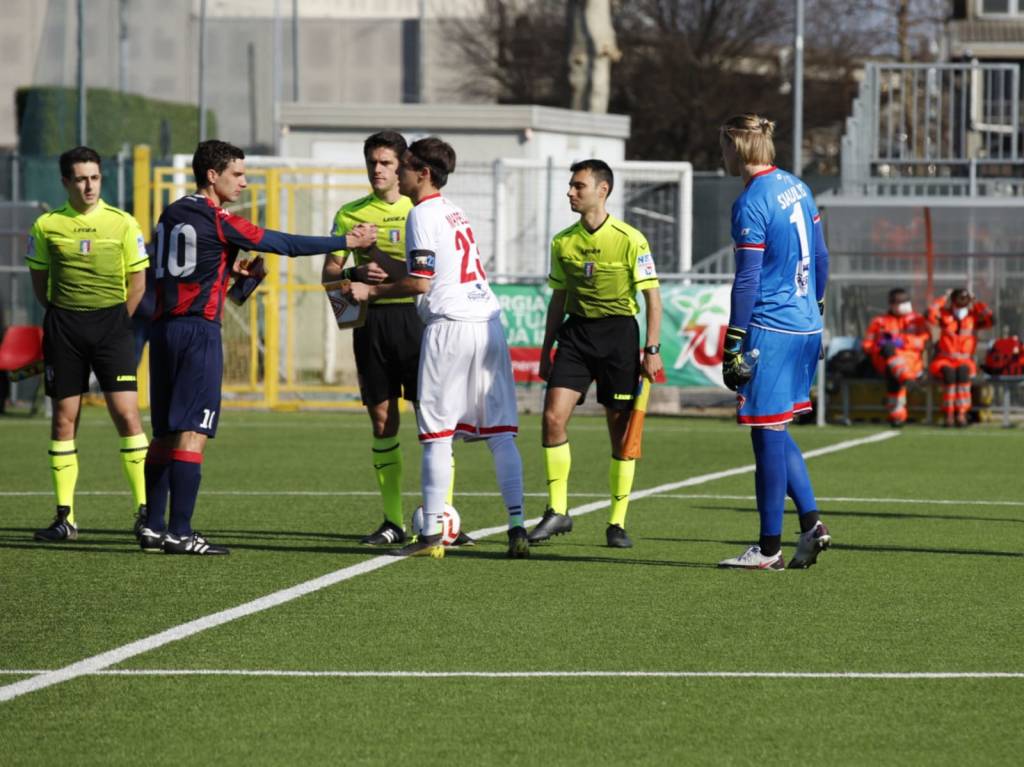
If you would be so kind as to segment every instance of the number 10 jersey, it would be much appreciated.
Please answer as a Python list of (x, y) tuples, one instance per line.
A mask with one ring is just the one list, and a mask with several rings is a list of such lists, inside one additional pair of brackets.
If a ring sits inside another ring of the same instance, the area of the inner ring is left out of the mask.
[(438, 193), (422, 199), (409, 213), (406, 226), (406, 246), (407, 268), (410, 275), (431, 280), (430, 290), (418, 299), (419, 314), (426, 325), (441, 320), (485, 322), (500, 314), (500, 305), (489, 285), (473, 230), (464, 212)]

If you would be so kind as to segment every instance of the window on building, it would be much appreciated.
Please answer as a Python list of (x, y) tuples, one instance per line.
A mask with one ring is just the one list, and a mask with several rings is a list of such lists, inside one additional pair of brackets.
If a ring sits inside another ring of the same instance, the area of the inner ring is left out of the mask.
[(1021, 7), (1024, 3), (1022, 0), (977, 0), (978, 16), (998, 15), (1000, 16), (1013, 15), (1020, 15)]

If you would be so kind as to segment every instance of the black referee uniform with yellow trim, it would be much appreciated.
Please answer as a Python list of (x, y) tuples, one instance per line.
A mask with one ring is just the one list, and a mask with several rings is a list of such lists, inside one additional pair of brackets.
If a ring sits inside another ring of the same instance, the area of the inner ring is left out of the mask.
[(630, 409), (641, 368), (639, 349), (639, 329), (636, 319), (639, 309), (636, 292), (659, 287), (653, 256), (645, 236), (635, 228), (609, 215), (597, 230), (591, 232), (579, 221), (554, 236), (551, 245), (551, 266), (548, 281), (549, 288), (566, 292), (565, 311), (569, 315), (557, 333), (557, 350), (547, 386), (567, 388), (585, 394), (591, 382), (597, 380), (597, 401), (611, 409)]

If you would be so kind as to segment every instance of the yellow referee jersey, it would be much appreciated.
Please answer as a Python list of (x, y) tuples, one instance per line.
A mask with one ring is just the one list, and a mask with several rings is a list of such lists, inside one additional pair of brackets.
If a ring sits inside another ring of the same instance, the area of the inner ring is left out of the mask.
[(80, 214), (68, 203), (53, 211), (43, 214), (35, 221), (28, 239), (27, 264), (33, 270), (49, 270), (47, 294), (50, 303), (60, 308), (76, 311), (101, 309), (124, 303), (127, 298), (127, 274), (145, 269), (149, 262), (142, 233), (133, 215), (100, 201), (88, 214)]
[(551, 245), (551, 263), (548, 285), (553, 289), (566, 291), (565, 312), (589, 318), (620, 315), (634, 316), (639, 312), (636, 291), (659, 287), (654, 260), (645, 236), (634, 228), (610, 215), (595, 232), (589, 232), (580, 220), (554, 236)]
[[(388, 256), (405, 263), (405, 237), (406, 219), (413, 206), (411, 200), (405, 196), (401, 196), (393, 203), (385, 202), (372, 193), (340, 207), (336, 215), (332, 232), (332, 236), (344, 236), (361, 222), (376, 225), (378, 230), (377, 247)], [(377, 299), (373, 303), (377, 304), (400, 303), (415, 303), (415, 296), (401, 298)], [(371, 260), (361, 251), (352, 252), (356, 266)], [(343, 260), (351, 252), (343, 250), (333, 253)]]

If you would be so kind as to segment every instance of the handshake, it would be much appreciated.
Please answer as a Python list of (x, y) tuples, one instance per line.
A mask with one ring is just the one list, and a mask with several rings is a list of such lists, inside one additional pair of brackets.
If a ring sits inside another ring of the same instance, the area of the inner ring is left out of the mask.
[(375, 244), (377, 240), (377, 226), (366, 223), (360, 223), (345, 234), (348, 249), (353, 250), (365, 249)]

